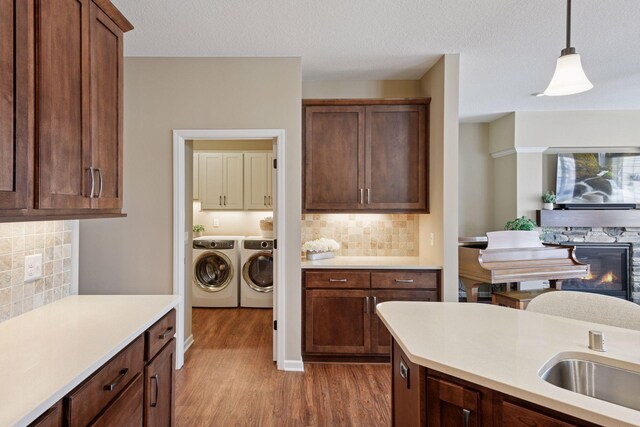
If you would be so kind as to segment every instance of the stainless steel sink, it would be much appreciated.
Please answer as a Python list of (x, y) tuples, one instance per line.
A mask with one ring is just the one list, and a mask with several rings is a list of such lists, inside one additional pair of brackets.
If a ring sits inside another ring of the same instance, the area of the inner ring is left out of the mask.
[(547, 369), (541, 371), (540, 376), (549, 383), (567, 390), (571, 391), (640, 411), (640, 372), (623, 369), (592, 361), (571, 358), (558, 361)]

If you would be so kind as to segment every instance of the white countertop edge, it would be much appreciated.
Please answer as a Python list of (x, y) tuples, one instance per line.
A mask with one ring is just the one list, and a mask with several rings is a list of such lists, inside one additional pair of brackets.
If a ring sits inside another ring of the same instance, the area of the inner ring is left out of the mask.
[[(554, 393), (567, 394), (567, 400), (563, 401), (513, 385), (503, 383), (490, 378), (479, 375), (465, 369), (461, 369), (444, 363), (418, 356), (409, 351), (405, 344), (382, 316), (378, 316), (380, 319), (412, 363), (500, 392), (583, 420), (605, 426), (610, 425), (635, 427), (640, 426), (640, 421), (636, 410), (566, 390), (547, 383), (535, 373), (537, 380), (545, 387), (551, 387)], [(569, 402), (568, 400), (584, 401), (583, 405)], [(550, 356), (543, 366), (556, 356), (555, 354)], [(586, 353), (590, 351), (586, 348), (579, 353)], [(617, 361), (626, 365), (629, 361)], [(610, 415), (602, 413), (608, 409)], [(574, 353), (577, 351), (568, 350), (567, 353)]]
[(313, 261), (301, 258), (301, 269), (382, 269), (431, 270), (441, 270), (442, 266), (425, 257), (385, 256), (337, 256), (333, 258)]
[(182, 297), (175, 295), (174, 299), (162, 308), (163, 309), (138, 328), (117, 346), (95, 361), (90, 367), (79, 374), (71, 381), (61, 388), (49, 398), (40, 404), (13, 425), (17, 427), (27, 426), (48, 410), (71, 391), (85, 380), (99, 368), (122, 350), (151, 326), (180, 303)]

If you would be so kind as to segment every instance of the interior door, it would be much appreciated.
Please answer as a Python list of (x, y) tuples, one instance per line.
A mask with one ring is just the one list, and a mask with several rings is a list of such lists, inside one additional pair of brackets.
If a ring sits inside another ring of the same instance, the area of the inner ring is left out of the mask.
[(199, 153), (200, 194), (201, 206), (202, 210), (211, 209), (222, 209), (223, 205), (223, 155), (220, 153)]

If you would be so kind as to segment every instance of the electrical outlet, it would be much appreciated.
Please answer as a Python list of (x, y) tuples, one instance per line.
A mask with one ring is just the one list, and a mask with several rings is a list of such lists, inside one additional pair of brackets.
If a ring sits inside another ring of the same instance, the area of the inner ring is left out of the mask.
[(24, 270), (24, 281), (27, 282), (33, 281), (42, 278), (42, 254), (36, 254), (34, 255), (30, 255), (25, 257)]
[(218, 218), (214, 218), (213, 221), (213, 227), (218, 227), (220, 226), (220, 222)]

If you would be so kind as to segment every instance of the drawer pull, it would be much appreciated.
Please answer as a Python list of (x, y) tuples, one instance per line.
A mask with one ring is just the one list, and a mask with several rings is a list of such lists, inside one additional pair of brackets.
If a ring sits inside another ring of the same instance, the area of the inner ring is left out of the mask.
[(158, 336), (158, 338), (163, 340), (170, 334), (174, 327), (170, 326), (164, 332)]
[(398, 283), (414, 283), (414, 280), (412, 279), (395, 279), (395, 282)]
[(125, 369), (120, 370), (119, 376), (110, 384), (104, 386), (104, 390), (107, 391), (113, 391), (124, 378), (128, 372), (128, 368), (123, 368)]
[(150, 403), (150, 407), (156, 407), (158, 402), (159, 385), (159, 381), (158, 374), (156, 374), (149, 379), (154, 380), (155, 380), (155, 398), (153, 403)]
[(335, 279), (331, 278), (330, 277), (329, 282), (341, 282), (346, 283), (347, 281), (347, 279), (346, 278), (340, 279)]

